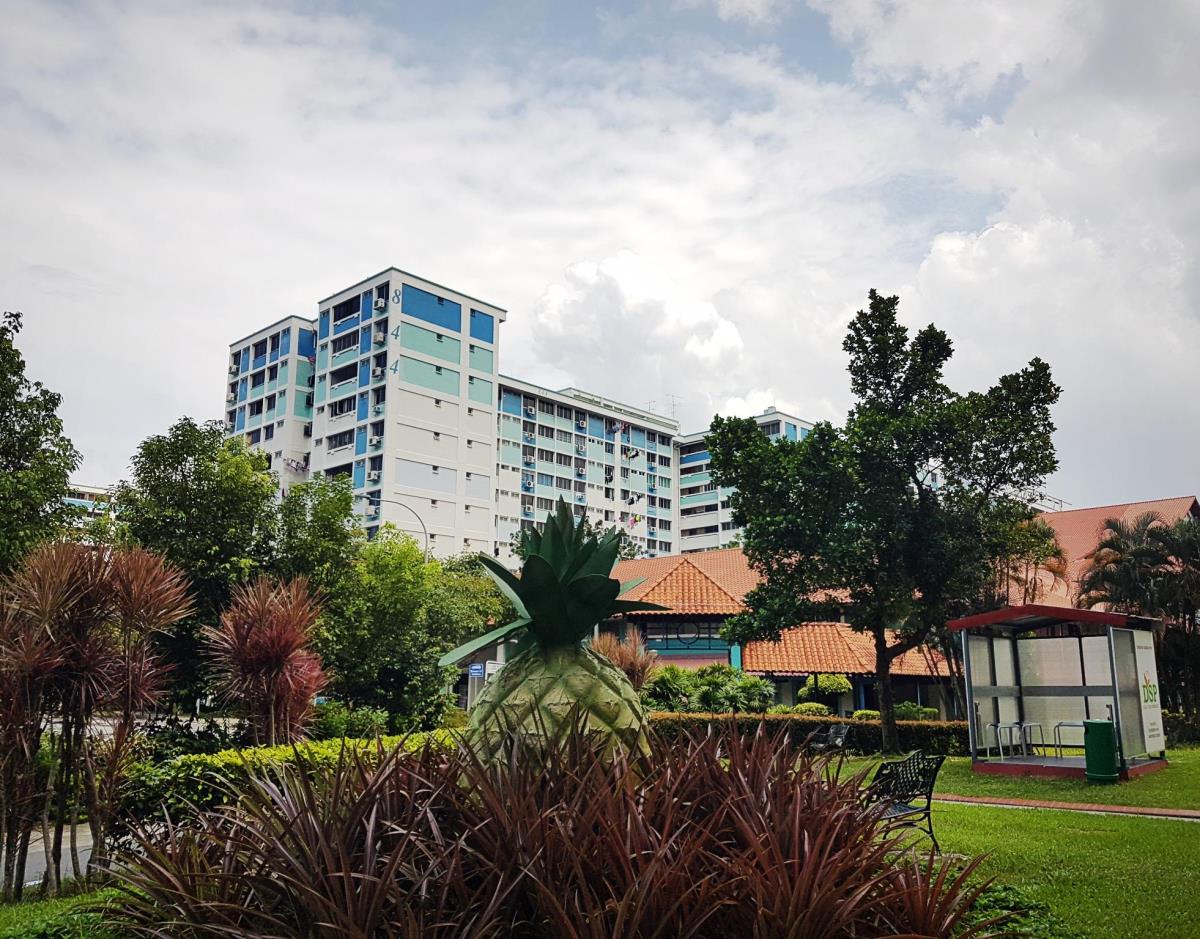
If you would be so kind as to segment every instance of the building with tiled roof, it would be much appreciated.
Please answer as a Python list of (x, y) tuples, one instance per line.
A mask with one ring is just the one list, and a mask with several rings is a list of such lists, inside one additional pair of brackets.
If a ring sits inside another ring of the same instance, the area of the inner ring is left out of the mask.
[[(719, 635), (725, 619), (745, 610), (745, 596), (759, 580), (739, 547), (677, 555), (620, 561), (612, 575), (623, 582), (642, 579), (622, 597), (656, 603), (665, 609), (634, 613), (611, 625), (620, 630), (632, 624), (638, 628), (647, 647), (657, 652), (662, 663), (694, 668), (713, 663), (728, 663), (775, 681), (782, 703), (793, 703), (797, 689), (812, 674), (843, 674), (850, 678), (854, 691), (837, 704), (839, 712), (872, 706), (874, 699), (874, 652), (871, 638), (842, 622), (806, 622), (783, 632), (778, 642), (750, 642), (743, 648), (729, 645)], [(913, 650), (892, 664), (897, 700), (912, 700), (938, 706), (943, 698), (939, 685), (948, 673), (940, 654)]]
[(1053, 581), (1043, 575), (1041, 582), (1046, 592), (1037, 598), (1037, 602), (1048, 605), (1074, 606), (1078, 592), (1077, 587), (1079, 579), (1086, 567), (1088, 555), (1097, 548), (1106, 520), (1113, 519), (1129, 522), (1148, 512), (1158, 514), (1167, 525), (1186, 517), (1200, 517), (1200, 507), (1195, 496), (1180, 497), (1041, 513), (1039, 518), (1053, 528), (1067, 563), (1066, 581)]

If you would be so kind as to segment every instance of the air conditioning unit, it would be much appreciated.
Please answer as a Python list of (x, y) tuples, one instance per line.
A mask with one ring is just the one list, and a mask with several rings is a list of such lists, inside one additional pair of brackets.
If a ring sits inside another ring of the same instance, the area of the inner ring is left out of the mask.
[(379, 481), (383, 473), (379, 470), (372, 470), (367, 472), (366, 477), (368, 481), (375, 482)]
[(577, 421), (577, 427), (582, 430), (587, 429), (587, 421), (582, 419)]
[(387, 333), (382, 330), (376, 330), (374, 333), (373, 340), (375, 345), (384, 345), (387, 340)]
[(585, 493), (576, 493), (575, 498), (577, 502), (582, 503), (585, 501), (586, 497)]
[(376, 448), (382, 445), (382, 436), (371, 436), (369, 439), (369, 447)]
[(653, 537), (657, 535), (657, 529), (653, 527), (649, 527), (647, 530), (647, 536)]
[(378, 505), (371, 505), (366, 508), (365, 515), (368, 518), (379, 518), (381, 513), (381, 507)]
[(238, 374), (239, 370), (239, 366), (236, 364), (231, 364), (229, 367), (229, 375), (234, 376)]
[(226, 432), (233, 432), (235, 429), (235, 423), (231, 422), (226, 422), (225, 426)]
[(382, 403), (374, 405), (373, 409), (373, 413), (378, 414), (383, 414), (384, 410), (384, 405)]
[(536, 417), (536, 412), (535, 408), (527, 405), (524, 409), (526, 416), (532, 418)]
[(236, 401), (236, 394), (233, 392), (228, 392), (226, 398), (227, 403), (232, 403)]
[(383, 378), (386, 370), (382, 367), (373, 367), (371, 374), (373, 379), (377, 380)]
[(385, 311), (387, 308), (387, 300), (381, 297), (374, 299), (373, 308), (376, 311)]
[(580, 478), (586, 477), (586, 469), (582, 467), (578, 467), (575, 471), (576, 476)]
[(534, 513), (534, 510), (532, 506), (522, 506), (522, 512), (523, 516), (528, 517), (532, 517)]
[(522, 462), (524, 466), (529, 467), (533, 467), (535, 464), (535, 460), (531, 457), (525, 457)]
[(586, 446), (582, 444), (576, 446), (576, 452), (580, 454), (586, 454)]

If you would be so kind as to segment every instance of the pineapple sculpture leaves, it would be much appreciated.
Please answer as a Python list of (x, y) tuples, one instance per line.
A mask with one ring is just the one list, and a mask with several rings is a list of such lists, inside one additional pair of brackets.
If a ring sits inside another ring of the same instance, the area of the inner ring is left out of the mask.
[(589, 733), (603, 737), (605, 749), (648, 750), (644, 715), (637, 694), (624, 674), (586, 644), (596, 624), (613, 614), (662, 609), (658, 605), (617, 599), (640, 581), (621, 584), (610, 575), (618, 556), (621, 538), (615, 531), (600, 537), (588, 535), (561, 498), (542, 531), (530, 530), (524, 534), (524, 561), (519, 578), (490, 556), (479, 558), (516, 610), (519, 618), (455, 649), (440, 660), (441, 665), (451, 664), (502, 639), (519, 636), (516, 652), (488, 682), (474, 705), (467, 734), (486, 758), (493, 758), (508, 733), (554, 737), (579, 724)]

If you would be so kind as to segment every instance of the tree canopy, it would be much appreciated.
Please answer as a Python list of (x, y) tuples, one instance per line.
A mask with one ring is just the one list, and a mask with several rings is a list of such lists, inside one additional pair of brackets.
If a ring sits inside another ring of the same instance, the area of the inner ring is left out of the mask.
[(69, 490), (69, 477), (80, 465), (80, 456), (63, 431), (63, 424), (57, 413), (62, 396), (26, 377), (24, 359), (15, 343), (21, 328), (21, 313), (5, 311), (0, 318), (0, 507), (0, 574), (14, 569), (30, 548), (60, 532), (74, 512), (63, 500)]
[(853, 404), (843, 427), (819, 422), (802, 441), (769, 441), (752, 419), (715, 418), (709, 437), (714, 483), (737, 490), (730, 496), (735, 523), (744, 528), (744, 551), (763, 580), (747, 597), (748, 612), (727, 621), (726, 636), (733, 641), (776, 637), (784, 629), (806, 621), (845, 615), (853, 627), (872, 634), (876, 653), (877, 688), (887, 750), (897, 746), (890, 675), (891, 664), (982, 593), (989, 574), (989, 547), (998, 528), (1032, 518), (1028, 497), (1057, 466), (1050, 410), (1061, 393), (1046, 363), (1036, 358), (983, 392), (955, 393), (942, 376), (954, 349), (948, 335), (931, 324), (912, 336), (898, 319), (899, 297), (884, 297), (871, 290), (868, 307), (855, 314), (845, 339)]
[(268, 468), (265, 454), (249, 450), (240, 439), (226, 440), (220, 422), (198, 423), (184, 416), (164, 434), (151, 436), (141, 443), (131, 462), (132, 478), (117, 485), (116, 501), (121, 523), (137, 543), (162, 555), (187, 574), (196, 604), (196, 614), (178, 625), (164, 640), (180, 701), (202, 693), (199, 628), (217, 623), (234, 586), (245, 582), (270, 565), (276, 529), (276, 482)]
[(444, 690), (453, 680), (457, 670), (437, 666), (439, 656), (508, 615), (507, 604), (473, 558), (427, 559), (416, 540), (385, 525), (377, 537), (366, 543), (326, 601), (315, 644), (331, 675), (330, 693), (352, 704), (386, 708), (400, 724), (395, 730), (434, 727), (450, 702)]

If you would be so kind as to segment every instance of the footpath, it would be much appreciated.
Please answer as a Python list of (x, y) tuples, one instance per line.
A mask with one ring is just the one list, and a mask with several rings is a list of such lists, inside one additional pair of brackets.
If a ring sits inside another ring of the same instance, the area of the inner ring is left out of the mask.
[(1111, 805), (1099, 803), (1086, 803), (985, 796), (971, 796), (951, 794), (938, 794), (934, 796), (934, 802), (950, 802), (1004, 807), (1049, 809), (1093, 813), (1145, 817), (1153, 817), (1200, 821), (1200, 810), (1190, 809)]

